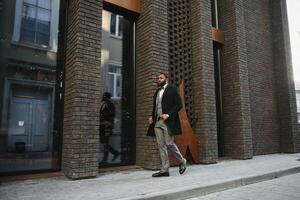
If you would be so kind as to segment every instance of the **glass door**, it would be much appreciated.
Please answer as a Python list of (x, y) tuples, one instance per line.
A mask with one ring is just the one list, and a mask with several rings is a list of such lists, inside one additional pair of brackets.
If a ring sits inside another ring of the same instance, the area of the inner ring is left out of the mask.
[(99, 167), (104, 167), (118, 165), (134, 164), (135, 160), (135, 130), (134, 105), (135, 97), (134, 92), (135, 88), (134, 73), (134, 20), (130, 18), (130, 16), (120, 14), (111, 10), (103, 10), (102, 17), (102, 44), (101, 61), (102, 101), (100, 107), (100, 125), (99, 129), (100, 141)]

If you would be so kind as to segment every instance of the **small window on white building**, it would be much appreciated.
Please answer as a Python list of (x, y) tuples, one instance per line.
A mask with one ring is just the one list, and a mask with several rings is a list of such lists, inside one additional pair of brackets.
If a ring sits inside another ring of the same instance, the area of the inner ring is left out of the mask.
[(108, 64), (108, 75), (107, 88), (110, 93), (111, 93), (112, 98), (121, 98), (122, 94), (122, 73), (121, 68), (123, 68), (119, 65), (112, 64)]
[(111, 13), (110, 28), (110, 34), (117, 37), (122, 37), (123, 33), (123, 16), (118, 15), (113, 13)]
[(39, 47), (51, 49), (55, 51), (57, 50), (58, 23), (59, 9), (59, 0), (17, 0), (16, 3), (15, 14), (14, 31), (12, 41), (24, 44), (35, 47)]

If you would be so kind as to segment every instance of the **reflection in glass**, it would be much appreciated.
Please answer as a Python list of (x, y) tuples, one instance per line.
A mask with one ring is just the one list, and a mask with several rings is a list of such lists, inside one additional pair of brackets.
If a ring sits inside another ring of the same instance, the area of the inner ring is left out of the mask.
[(110, 13), (110, 34), (118, 37), (122, 37), (123, 33), (123, 16), (112, 13)]
[(23, 10), (21, 26), (21, 41), (33, 44), (44, 46), (48, 46), (49, 44), (50, 35), (51, 11), (50, 0), (40, 2), (36, 0), (34, 1), (24, 1), (23, 4)]
[(117, 99), (115, 98), (120, 98), (122, 94), (121, 91), (122, 87), (121, 82), (121, 66), (110, 64), (108, 65), (109, 69), (108, 75), (109, 77), (109, 82), (107, 82), (107, 88), (109, 88), (109, 92), (112, 94), (112, 98)]
[(116, 35), (116, 14), (111, 14), (110, 30), (110, 32), (112, 35)]
[[(100, 137), (100, 153), (99, 162), (100, 166), (105, 166), (108, 164), (116, 163), (120, 163), (122, 159), (121, 150), (121, 127), (122, 123), (121, 116), (121, 110), (122, 108), (120, 104), (121, 94), (121, 83), (117, 82), (118, 77), (122, 76), (122, 44), (123, 40), (119, 37), (111, 37), (114, 36), (118, 36), (120, 30), (119, 27), (119, 15), (103, 10), (102, 33), (102, 61), (101, 68), (103, 88), (102, 87), (103, 95), (103, 99), (100, 110), (100, 127), (99, 131)], [(106, 118), (108, 110), (110, 110), (110, 119)], [(106, 51), (110, 52), (107, 54), (103, 53)], [(105, 109), (105, 107), (111, 107), (109, 109)], [(113, 114), (112, 114), (111, 110), (114, 110)], [(108, 125), (110, 122), (112, 126)], [(105, 31), (109, 29), (109, 32)], [(106, 97), (108, 94), (109, 98)]]
[[(132, 103), (134, 99), (134, 95), (131, 96), (134, 82), (131, 75), (133, 74), (132, 56), (133, 34), (133, 22), (118, 14), (103, 10), (102, 17), (102, 34), (101, 43), (102, 41), (101, 68), (102, 94), (110, 94), (110, 104), (114, 106), (114, 117), (110, 120), (113, 125), (111, 130), (109, 129), (105, 129), (105, 119), (100, 117), (100, 147), (99, 163), (100, 167), (104, 167), (108, 165), (119, 164), (125, 164), (132, 163), (134, 155), (132, 149), (135, 149), (134, 143), (135, 144), (133, 127), (132, 123), (133, 119)], [(102, 101), (100, 112), (100, 116), (103, 108), (108, 102)], [(105, 133), (110, 136), (107, 138), (104, 137)], [(126, 30), (124, 29), (127, 22)]]
[(55, 117), (56, 73), (59, 71), (56, 63), (57, 51), (57, 38), (60, 1), (42, 0), (19, 0), (14, 3), (4, 3), (3, 6), (0, 19), (0, 35), (6, 34), (6, 37), (0, 37), (0, 49), (1, 53), (0, 62), (0, 141), (0, 173), (12, 173), (39, 170), (51, 170), (59, 168), (58, 159), (58, 146), (56, 141), (58, 141), (58, 132), (54, 127), (56, 121)]
[(122, 37), (123, 33), (123, 17), (119, 15), (118, 16), (118, 24), (117, 22), (118, 28), (118, 36), (121, 37)]
[(113, 156), (111, 159), (112, 163), (113, 162), (117, 159), (120, 153), (120, 152), (113, 147), (110, 143), (110, 139), (113, 133), (114, 125), (115, 114), (116, 114), (115, 110), (115, 106), (111, 99), (111, 95), (109, 92), (105, 92), (103, 95), (101, 108), (100, 109), (100, 130), (99, 128), (100, 134), (100, 140), (103, 145), (103, 157), (100, 163), (100, 165), (106, 165), (108, 161), (108, 156), (110, 152)]

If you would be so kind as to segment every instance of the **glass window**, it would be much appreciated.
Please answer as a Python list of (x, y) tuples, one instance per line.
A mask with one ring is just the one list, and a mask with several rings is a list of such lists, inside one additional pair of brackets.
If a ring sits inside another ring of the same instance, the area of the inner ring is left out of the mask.
[(122, 37), (123, 33), (123, 16), (118, 15), (113, 13), (111, 13), (110, 30), (111, 35), (117, 36), (118, 37)]
[(219, 28), (219, 20), (218, 5), (218, 0), (211, 0), (211, 5), (212, 21), (212, 26), (216, 28)]
[(116, 16), (118, 15), (114, 14), (111, 14), (111, 21), (110, 28), (110, 32), (112, 35), (116, 35)]
[(296, 98), (297, 108), (297, 112), (300, 113), (300, 91), (296, 91)]
[(109, 78), (107, 89), (108, 87), (110, 94), (111, 92), (112, 98), (121, 98), (121, 92), (122, 88), (121, 79), (121, 66), (112, 64), (109, 64), (108, 67), (108, 80)]
[(123, 33), (123, 17), (122, 16), (118, 16), (118, 36), (121, 37), (122, 37)]
[(51, 0), (24, 0), (23, 3), (23, 8), (21, 26), (20, 37), (20, 41), (26, 43), (37, 45), (42, 47), (46, 47), (49, 46), (50, 34), (51, 12)]
[(296, 90), (296, 100), (297, 112), (298, 124), (300, 124), (300, 91), (298, 90)]

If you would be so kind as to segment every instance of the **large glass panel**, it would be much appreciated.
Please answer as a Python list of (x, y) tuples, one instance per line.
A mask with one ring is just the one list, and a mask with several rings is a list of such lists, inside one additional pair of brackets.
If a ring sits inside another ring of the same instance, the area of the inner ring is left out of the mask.
[(134, 120), (134, 78), (133, 49), (133, 21), (124, 16), (104, 10), (103, 12), (102, 31), (102, 61), (101, 59), (102, 89), (101, 87), (103, 98), (100, 110), (100, 126), (99, 130), (100, 138), (100, 147), (99, 166), (103, 167), (122, 164), (130, 164), (134, 163), (135, 157), (135, 143)]
[[(299, 128), (300, 124), (300, 91), (298, 90), (296, 90), (296, 100), (297, 112), (298, 126)], [(300, 129), (299, 130), (300, 132)]]
[(212, 15), (211, 13), (212, 19), (212, 26), (216, 28), (220, 28), (219, 25), (219, 18), (218, 14), (219, 16), (218, 7), (218, 0), (211, 0), (211, 11)]
[(222, 91), (223, 93), (222, 76), (222, 55), (221, 53), (222, 45), (221, 45), (217, 43), (213, 42), (214, 61), (215, 79), (215, 87), (217, 115), (217, 126), (218, 146), (218, 152), (220, 157), (225, 155), (225, 145), (224, 132), (223, 105), (223, 96)]
[[(50, 0), (17, 0), (14, 4), (9, 1), (4, 1), (0, 15), (0, 35), (5, 37), (1, 37), (0, 42), (0, 137), (0, 174), (28, 172), (44, 170), (57, 170), (60, 168), (59, 164), (60, 146), (59, 144), (61, 132), (61, 125), (58, 126), (57, 121), (62, 121), (62, 118), (56, 118), (53, 116), (63, 116), (54, 110), (63, 111), (55, 107), (62, 100), (61, 90), (57, 88), (62, 88), (61, 79), (57, 80), (58, 74), (61, 75), (62, 71), (62, 65), (57, 65), (57, 49), (51, 48), (58, 45), (57, 42), (58, 23), (59, 17), (55, 17), (51, 18), (51, 13), (55, 16), (59, 16), (59, 0), (52, 4)], [(47, 46), (47, 49), (40, 49), (41, 45)]]
[(297, 105), (296, 103), (297, 107), (297, 112), (299, 112), (300, 114), (300, 91), (296, 91), (296, 99)]

